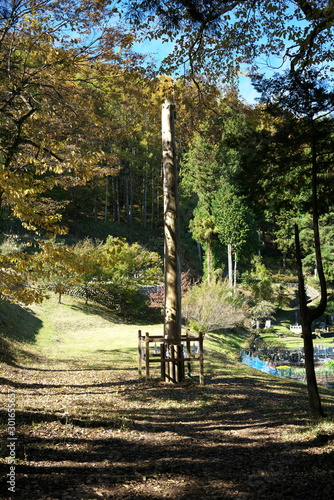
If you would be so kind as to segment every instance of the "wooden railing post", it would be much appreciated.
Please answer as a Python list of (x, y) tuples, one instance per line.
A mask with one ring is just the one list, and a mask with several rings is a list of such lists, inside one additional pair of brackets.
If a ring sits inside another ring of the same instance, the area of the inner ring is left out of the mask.
[(149, 334), (150, 333), (146, 332), (145, 337), (145, 355), (146, 373), (146, 381), (150, 380), (149, 379), (149, 369), (150, 355)]
[(142, 377), (142, 353), (141, 336), (141, 330), (139, 330), (138, 333), (138, 373), (139, 377)]
[(204, 361), (203, 342), (203, 334), (204, 333), (200, 332), (199, 337), (199, 358), (200, 370), (199, 379), (200, 385), (204, 385)]
[[(191, 347), (190, 340), (188, 332), (189, 332), (188, 328), (187, 327), (186, 334), (186, 357), (189, 358), (190, 358), (191, 352)], [(189, 361), (187, 361), (188, 376), (192, 375), (191, 374), (191, 362)]]
[(165, 355), (165, 345), (166, 344), (162, 343), (160, 345), (160, 349), (161, 367), (161, 379), (164, 380), (165, 380), (166, 372)]

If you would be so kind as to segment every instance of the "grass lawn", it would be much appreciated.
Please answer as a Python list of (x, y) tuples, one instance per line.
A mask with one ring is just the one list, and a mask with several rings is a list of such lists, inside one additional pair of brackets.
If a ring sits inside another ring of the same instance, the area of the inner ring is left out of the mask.
[(54, 359), (71, 361), (76, 362), (78, 359), (90, 366), (129, 366), (129, 364), (137, 365), (137, 357), (138, 329), (157, 334), (162, 334), (162, 325), (138, 325), (121, 323), (119, 319), (105, 308), (96, 304), (86, 304), (79, 299), (64, 297), (60, 305), (55, 297), (41, 305), (36, 305), (32, 307), (33, 312), (40, 318), (42, 324), (35, 339), (34, 347), (44, 355)]
[[(284, 305), (278, 312), (275, 318), (272, 322), (272, 328), (267, 330), (265, 329), (261, 329), (260, 334), (264, 341), (268, 344), (273, 344), (282, 345), (283, 348), (290, 349), (297, 349), (303, 346), (303, 338), (298, 334), (292, 333), (289, 326), (296, 323), (296, 308), (292, 308)], [(330, 337), (326, 338), (314, 339), (312, 344), (317, 345), (334, 346), (334, 337)]]

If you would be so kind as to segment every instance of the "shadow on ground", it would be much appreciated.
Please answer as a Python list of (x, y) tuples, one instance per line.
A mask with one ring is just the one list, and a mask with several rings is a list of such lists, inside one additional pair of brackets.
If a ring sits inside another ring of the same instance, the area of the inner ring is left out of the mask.
[[(326, 500), (332, 499), (334, 445), (333, 431), (309, 437), (297, 432), (309, 424), (305, 386), (294, 382), (280, 380), (245, 368), (242, 376), (234, 376), (227, 370), (216, 377), (207, 378), (207, 386), (201, 387), (191, 381), (175, 386), (154, 380), (147, 384), (136, 378), (136, 371), (90, 370), (54, 370), (43, 365), (43, 371), (8, 366), (3, 377), (3, 387), (10, 386), (16, 388), (17, 406), (17, 425), (15, 494), (6, 498), (43, 500), (52, 499), (153, 499), (172, 498), (178, 500), (205, 499), (296, 500), (308, 498)], [(6, 432), (4, 428), (1, 452), (2, 491), (7, 491)], [(323, 397), (329, 413), (334, 409), (334, 393), (324, 389)], [(1, 414), (2, 421), (6, 421), (6, 411)], [(2, 391), (4, 401), (7, 393)]]
[(15, 341), (25, 343), (33, 343), (37, 334), (42, 326), (42, 321), (30, 309), (22, 307), (18, 305), (0, 301), (0, 327), (2, 336)]

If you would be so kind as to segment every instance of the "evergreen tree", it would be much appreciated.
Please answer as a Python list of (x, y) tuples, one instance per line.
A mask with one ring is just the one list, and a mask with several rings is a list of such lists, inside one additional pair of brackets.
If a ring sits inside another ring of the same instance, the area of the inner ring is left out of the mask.
[[(276, 142), (274, 136), (271, 141), (279, 155), (273, 155), (269, 171), (272, 185), (266, 184), (266, 189), (270, 193), (272, 206), (280, 207), (283, 203), (295, 212), (295, 217), (301, 213), (309, 213), (312, 219), (313, 239), (317, 269), (321, 290), (321, 300), (316, 308), (308, 308), (305, 290), (305, 277), (303, 269), (303, 259), (299, 225), (295, 223), (294, 229), (295, 237), (295, 252), (298, 271), (300, 312), (304, 343), (307, 383), (311, 413), (319, 417), (323, 415), (314, 369), (312, 330), (312, 322), (325, 312), (327, 300), (327, 289), (320, 242), (319, 219), (321, 212), (325, 210), (326, 198), (322, 197), (320, 202), (319, 194), (328, 181), (328, 172), (331, 168), (331, 163), (327, 160), (332, 156), (327, 154), (323, 155), (319, 146), (332, 141), (331, 128), (326, 132), (323, 127), (325, 118), (334, 108), (334, 94), (327, 86), (325, 81), (320, 79), (317, 71), (312, 70), (302, 73), (291, 72), (271, 80), (262, 79), (257, 87), (262, 93), (262, 99), (276, 115), (283, 111), (283, 117), (288, 116), (288, 121), (281, 120), (279, 130), (280, 141)], [(288, 129), (294, 136), (301, 133), (299, 142), (290, 140)], [(278, 188), (280, 178), (285, 183)], [(294, 122), (295, 132), (290, 126)], [(288, 128), (283, 127), (285, 123), (289, 124)], [(273, 164), (276, 168), (274, 173)]]
[[(243, 199), (234, 192), (229, 185), (223, 184), (213, 200), (212, 207), (216, 229), (219, 239), (223, 245), (227, 247), (228, 257), (228, 273), (230, 286), (236, 285), (236, 281), (237, 263), (246, 251), (248, 259), (256, 250), (257, 246), (257, 231), (256, 222), (253, 215)], [(234, 254), (234, 273), (232, 268), (233, 256)]]
[(181, 171), (182, 177), (181, 188), (183, 195), (188, 194), (188, 196), (195, 195), (197, 205), (193, 212), (193, 218), (190, 222), (189, 227), (195, 240), (201, 244), (205, 252), (205, 267), (206, 275), (209, 281), (213, 278), (214, 267), (213, 244), (217, 238), (212, 210), (212, 202), (220, 183), (221, 168), (219, 165), (217, 158), (218, 147), (207, 138), (204, 134), (196, 133), (192, 142), (192, 146), (184, 156), (181, 166)]

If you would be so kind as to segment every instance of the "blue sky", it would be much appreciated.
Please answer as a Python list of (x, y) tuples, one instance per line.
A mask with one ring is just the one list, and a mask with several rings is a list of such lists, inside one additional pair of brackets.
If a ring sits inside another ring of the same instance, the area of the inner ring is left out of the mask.
[[(133, 50), (142, 54), (151, 55), (154, 60), (159, 64), (166, 56), (172, 52), (173, 47), (173, 43), (169, 42), (162, 43), (161, 41), (157, 40), (151, 40), (153, 41), (138, 42), (133, 45)], [(249, 104), (254, 104), (256, 97), (259, 97), (259, 95), (253, 87), (250, 78), (244, 74), (241, 74), (239, 78), (239, 87), (240, 93), (243, 99)], [(269, 69), (269, 65), (267, 66), (264, 61), (262, 65), (265, 74), (270, 75), (276, 71)], [(273, 65), (272, 61), (269, 62)]]
[(240, 75), (239, 80), (239, 87), (240, 93), (244, 100), (249, 104), (253, 104), (257, 101), (255, 101), (256, 97), (259, 97), (259, 95), (252, 85), (249, 77), (242, 75)]

